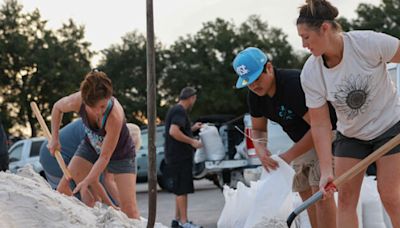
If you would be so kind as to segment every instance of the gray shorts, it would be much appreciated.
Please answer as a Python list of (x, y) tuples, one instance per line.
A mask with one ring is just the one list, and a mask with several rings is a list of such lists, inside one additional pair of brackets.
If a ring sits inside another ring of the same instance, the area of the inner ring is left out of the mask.
[[(136, 167), (135, 158), (125, 158), (127, 159), (117, 160), (110, 160), (106, 168), (108, 172), (116, 174), (125, 173), (136, 173)], [(84, 139), (80, 144), (74, 156), (78, 156), (94, 164), (97, 160), (99, 156)]]
[[(350, 138), (343, 135), (339, 132), (337, 132), (336, 140), (334, 141), (333, 148), (334, 148), (333, 152), (334, 156), (339, 157), (346, 157), (350, 158), (363, 159), (365, 158), (387, 142), (398, 134), (400, 133), (400, 122), (398, 122), (384, 133), (374, 139), (365, 141), (354, 138)], [(400, 145), (396, 146), (383, 156), (398, 153), (400, 152)]]

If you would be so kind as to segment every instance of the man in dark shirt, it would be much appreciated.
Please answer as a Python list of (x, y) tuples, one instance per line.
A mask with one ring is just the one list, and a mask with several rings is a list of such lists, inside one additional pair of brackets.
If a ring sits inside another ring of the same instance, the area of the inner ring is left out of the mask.
[(186, 87), (181, 91), (178, 104), (169, 109), (165, 121), (165, 130), (166, 134), (165, 151), (166, 171), (168, 177), (172, 182), (169, 190), (176, 195), (176, 217), (172, 222), (171, 227), (195, 228), (200, 227), (188, 221), (187, 214), (187, 194), (194, 192), (192, 171), (194, 148), (199, 148), (203, 146), (200, 141), (193, 138), (192, 132), (197, 130), (201, 127), (201, 123), (197, 122), (192, 127), (187, 113), (191, 110), (197, 98), (196, 94), (196, 90), (191, 87)]
[[(313, 143), (310, 128), (310, 120), (307, 108), (305, 102), (305, 96), (301, 86), (300, 77), (301, 71), (297, 70), (281, 69), (274, 68), (271, 62), (265, 54), (259, 48), (249, 47), (239, 53), (233, 61), (233, 67), (239, 78), (236, 85), (237, 88), (249, 87), (248, 102), (252, 123), (252, 138), (263, 139), (267, 139), (267, 135), (266, 128), (268, 119), (278, 123), (288, 135), (295, 143), (289, 150), (279, 156), (288, 163), (292, 163), (296, 173), (293, 184), (293, 191), (299, 192), (303, 200), (307, 199), (312, 194), (319, 190), (319, 180), (320, 176), (318, 159), (313, 148)], [(333, 198), (318, 202), (316, 207), (309, 207), (308, 212), (312, 227), (336, 227), (335, 219), (336, 215), (336, 207)], [(271, 152), (268, 150), (266, 140), (255, 140), (254, 145), (258, 156), (262, 164), (267, 171), (278, 168), (278, 163), (270, 157)], [(331, 119), (335, 126), (336, 123), (336, 117), (332, 108)]]
[(0, 121), (0, 171), (6, 171), (8, 168), (9, 164), (8, 147), (8, 143), (7, 136), (3, 127), (2, 123)]

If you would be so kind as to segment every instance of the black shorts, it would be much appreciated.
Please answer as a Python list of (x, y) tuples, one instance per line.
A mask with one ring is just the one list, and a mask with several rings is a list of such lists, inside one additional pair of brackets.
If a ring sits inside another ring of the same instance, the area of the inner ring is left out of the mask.
[(164, 172), (166, 180), (166, 185), (167, 190), (179, 196), (180, 195), (185, 195), (190, 193), (194, 193), (193, 176), (192, 169), (192, 165), (191, 161), (186, 163), (172, 164), (167, 164), (165, 167), (165, 172)]
[[(384, 133), (374, 139), (365, 141), (354, 138), (350, 138), (343, 135), (339, 132), (337, 132), (336, 139), (333, 144), (333, 148), (334, 148), (333, 152), (334, 156), (339, 157), (346, 157), (360, 159), (364, 159), (395, 136), (400, 133), (400, 122), (398, 122)], [(384, 156), (394, 154), (400, 152), (400, 145), (398, 145), (384, 155)]]

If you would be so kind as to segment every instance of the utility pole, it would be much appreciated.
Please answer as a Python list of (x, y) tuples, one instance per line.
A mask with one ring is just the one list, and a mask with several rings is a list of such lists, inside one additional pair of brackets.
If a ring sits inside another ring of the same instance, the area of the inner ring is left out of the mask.
[(156, 126), (156, 86), (155, 63), (154, 33), (153, 6), (153, 0), (147, 0), (146, 8), (147, 20), (147, 41), (146, 45), (147, 55), (147, 108), (148, 130), (148, 194), (149, 198), (148, 209), (148, 219), (147, 228), (153, 228), (155, 223), (156, 216), (157, 198), (157, 187), (156, 164), (155, 130)]

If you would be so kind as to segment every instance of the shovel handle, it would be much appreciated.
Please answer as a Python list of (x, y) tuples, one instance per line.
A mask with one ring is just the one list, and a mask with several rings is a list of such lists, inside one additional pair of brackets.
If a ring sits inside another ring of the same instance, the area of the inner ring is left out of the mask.
[[(57, 162), (61, 169), (65, 177), (69, 183), (69, 185), (72, 191), (76, 186), (75, 182), (72, 178), (72, 176), (67, 167), (63, 159), (59, 150), (55, 150), (55, 157), (57, 161)], [(42, 116), (36, 103), (35, 102), (31, 102), (30, 104), (31, 108), (37, 119), (48, 141), (50, 141), (52, 137), (50, 132)]]

